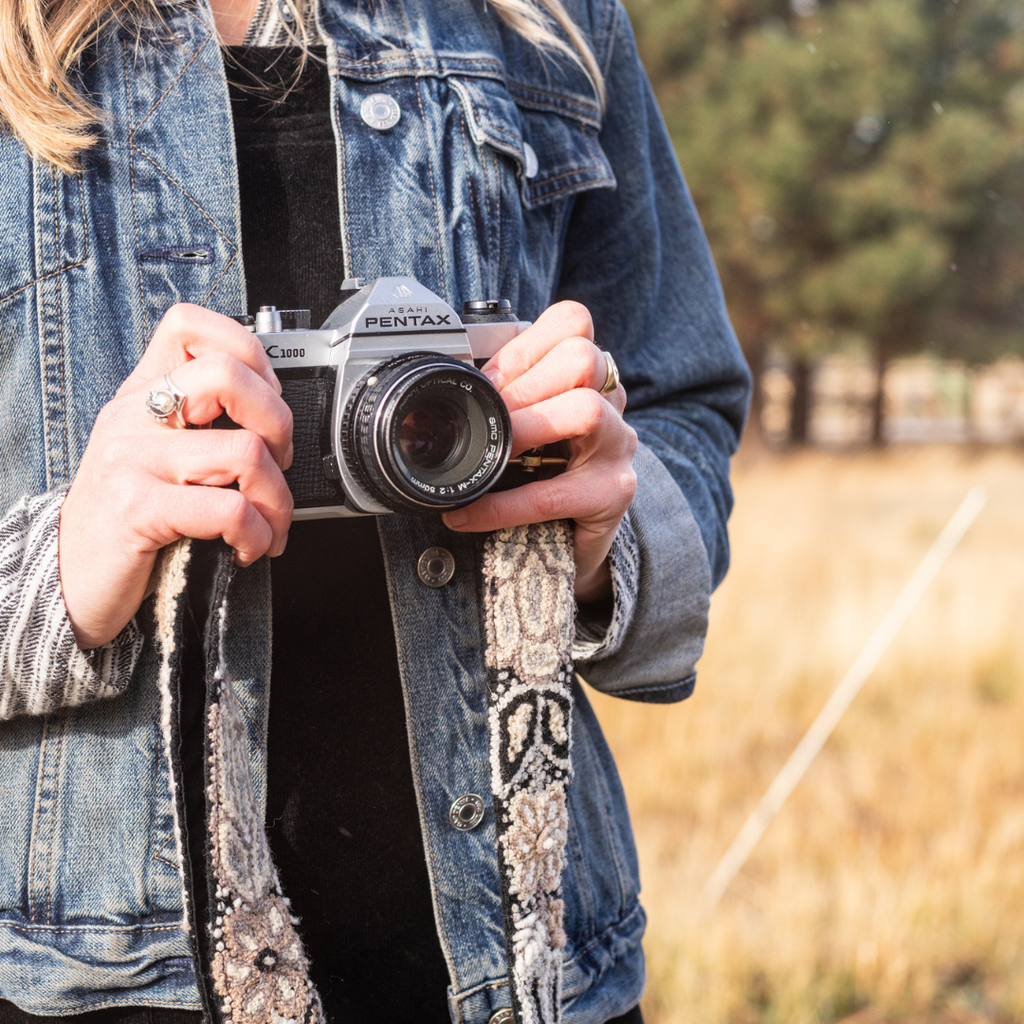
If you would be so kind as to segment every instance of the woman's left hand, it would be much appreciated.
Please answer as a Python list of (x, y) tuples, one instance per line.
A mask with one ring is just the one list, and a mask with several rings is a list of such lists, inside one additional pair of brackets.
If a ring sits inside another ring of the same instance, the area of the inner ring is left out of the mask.
[(501, 393), (512, 415), (513, 454), (567, 438), (571, 443), (571, 457), (565, 473), (506, 491), (489, 493), (471, 505), (442, 516), (449, 529), (468, 532), (484, 531), (563, 518), (575, 520), (574, 543), (577, 569), (575, 595), (579, 602), (597, 601), (612, 594), (608, 557), (616, 530), (636, 491), (636, 477), (631, 464), (637, 449), (637, 433), (621, 418), (627, 399), (621, 385), (603, 397), (599, 392), (607, 380), (608, 364), (593, 340), (593, 324), (588, 310), (579, 303), (564, 301), (549, 307), (532, 326), (507, 345), (482, 368)]

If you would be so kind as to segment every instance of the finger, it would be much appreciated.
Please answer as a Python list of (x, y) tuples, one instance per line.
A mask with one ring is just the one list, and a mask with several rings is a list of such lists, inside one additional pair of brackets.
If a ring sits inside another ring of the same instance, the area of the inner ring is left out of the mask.
[(150, 523), (146, 532), (163, 545), (183, 536), (199, 539), (213, 539), (220, 537), (235, 550), (237, 564), (248, 565), (272, 549), (274, 541), (273, 528), (241, 491), (226, 488), (198, 486), (178, 486), (168, 483), (158, 483), (151, 492), (151, 499), (160, 512)]
[(483, 532), (532, 523), (568, 518), (595, 526), (603, 521), (617, 523), (628, 507), (635, 493), (636, 479), (629, 463), (613, 469), (606, 467), (604, 472), (589, 470), (571, 471), (553, 479), (531, 483), (503, 492), (491, 492), (469, 506), (443, 515), (444, 522), (451, 529), (463, 532)]
[(215, 352), (228, 354), (248, 366), (280, 394), (281, 388), (263, 347), (256, 336), (228, 317), (189, 303), (179, 303), (170, 308), (159, 323), (139, 364), (126, 381), (124, 387), (131, 389), (151, 386), (150, 382), (176, 370), (187, 361)]
[(239, 426), (261, 436), (280, 467), (287, 467), (292, 433), (292, 411), (275, 390), (246, 364), (231, 355), (219, 351), (202, 356), (179, 367), (174, 374), (174, 382), (187, 396), (180, 414), (187, 423), (198, 425), (210, 424), (224, 412)]
[(511, 416), (513, 431), (513, 456), (527, 449), (563, 440), (579, 441), (574, 447), (574, 455), (600, 450), (611, 457), (626, 453), (630, 459), (636, 450), (637, 438), (635, 431), (623, 420), (619, 411), (592, 389), (577, 388), (515, 412)]
[(273, 556), (284, 550), (293, 510), (293, 498), (280, 469), (260, 436), (248, 430), (178, 431), (163, 438), (148, 438), (143, 442), (131, 441), (132, 451), (118, 451), (121, 446), (113, 445), (107, 455), (107, 459), (133, 459), (149, 473), (167, 483), (182, 486), (226, 487), (236, 483), (241, 492), (271, 527), (274, 538), (269, 551)]
[(621, 383), (613, 390), (606, 393), (602, 396), (620, 415), (623, 414), (627, 405), (627, 394), (624, 387)]
[(524, 373), (558, 344), (568, 338), (578, 337), (593, 342), (594, 336), (592, 319), (586, 307), (577, 302), (563, 301), (548, 307), (528, 329), (507, 344), (484, 365), (483, 371), (500, 391)]
[(536, 362), (502, 389), (502, 396), (511, 411), (535, 404), (572, 389), (583, 388), (599, 391), (604, 385), (608, 376), (607, 364), (601, 351), (592, 341), (582, 337), (572, 337), (559, 342)]

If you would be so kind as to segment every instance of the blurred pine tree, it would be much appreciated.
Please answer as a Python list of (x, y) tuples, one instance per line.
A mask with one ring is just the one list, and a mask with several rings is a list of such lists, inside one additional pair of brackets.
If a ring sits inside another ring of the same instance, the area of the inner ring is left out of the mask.
[(782, 347), (791, 356), (795, 389), (790, 440), (804, 441), (809, 414), (808, 372), (813, 360), (856, 336), (871, 343), (879, 376), (873, 430), (876, 441), (883, 439), (881, 386), (890, 357), (929, 346), (941, 354), (979, 363), (1024, 346), (1024, 3), (1011, 0), (626, 0), (641, 50), (718, 263), (734, 324), (756, 375), (769, 345)]

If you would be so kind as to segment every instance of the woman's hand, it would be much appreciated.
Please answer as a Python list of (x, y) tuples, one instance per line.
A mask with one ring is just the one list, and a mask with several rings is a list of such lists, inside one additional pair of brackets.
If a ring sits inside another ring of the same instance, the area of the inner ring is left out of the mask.
[[(199, 307), (183, 304), (172, 307), (161, 321), (139, 365), (98, 415), (76, 476), (62, 506), (59, 541), (59, 567), (65, 603), (79, 646), (86, 650), (107, 643), (129, 622), (146, 595), (158, 550), (184, 536), (205, 539), (221, 537), (234, 549), (237, 563), (246, 566), (265, 553), (280, 554), (285, 548), (293, 504), (281, 471), (292, 463), (291, 412), (280, 396), (281, 388), (258, 339), (232, 320)], [(147, 393), (162, 384), (165, 372), (187, 397), (180, 414), (172, 414), (167, 423), (156, 422), (146, 410)], [(209, 424), (225, 411), (242, 429), (185, 430), (179, 428)]]
[(637, 481), (631, 464), (637, 449), (637, 435), (621, 418), (627, 400), (622, 386), (603, 397), (599, 392), (607, 380), (608, 364), (594, 342), (592, 319), (584, 306), (574, 302), (559, 302), (545, 311), (531, 327), (503, 348), (482, 370), (499, 389), (510, 410), (514, 435), (513, 454), (562, 439), (571, 441), (571, 459), (564, 474), (502, 492), (491, 492), (466, 508), (443, 515), (447, 527), (461, 531), (490, 531), (506, 527), (563, 518), (575, 519), (574, 543), (577, 569), (575, 596), (581, 602), (598, 600), (611, 594), (611, 580), (607, 559), (615, 533), (634, 496)]

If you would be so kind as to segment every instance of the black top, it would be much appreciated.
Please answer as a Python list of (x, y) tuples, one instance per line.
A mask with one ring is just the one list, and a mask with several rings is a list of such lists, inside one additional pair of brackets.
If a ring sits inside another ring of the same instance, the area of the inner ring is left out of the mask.
[(344, 274), (339, 203), (336, 146), (330, 118), (330, 88), (324, 48), (314, 48), (298, 79), (298, 60), (291, 49), (229, 47), (227, 59), (238, 163), (242, 244), (250, 313), (269, 303), (281, 309), (309, 308), (313, 327), (319, 327), (337, 304)]
[[(273, 662), (268, 744), (268, 818), (270, 841), (285, 893), (292, 901), (328, 1019), (336, 1021), (448, 1022), (448, 974), (437, 936), (411, 771), (402, 692), (382, 554), (374, 517), (293, 523), (286, 553), (273, 561)], [(231, 90), (240, 182), (242, 240), (249, 305), (272, 304), (282, 308), (311, 308), (313, 325), (321, 323), (335, 306), (343, 271), (335, 143), (330, 120), (329, 80), (325, 64), (309, 60), (295, 89), (275, 102), (296, 73), (291, 50), (232, 48), (236, 81), (246, 83), (249, 75), (272, 84), (269, 96), (234, 85)]]

